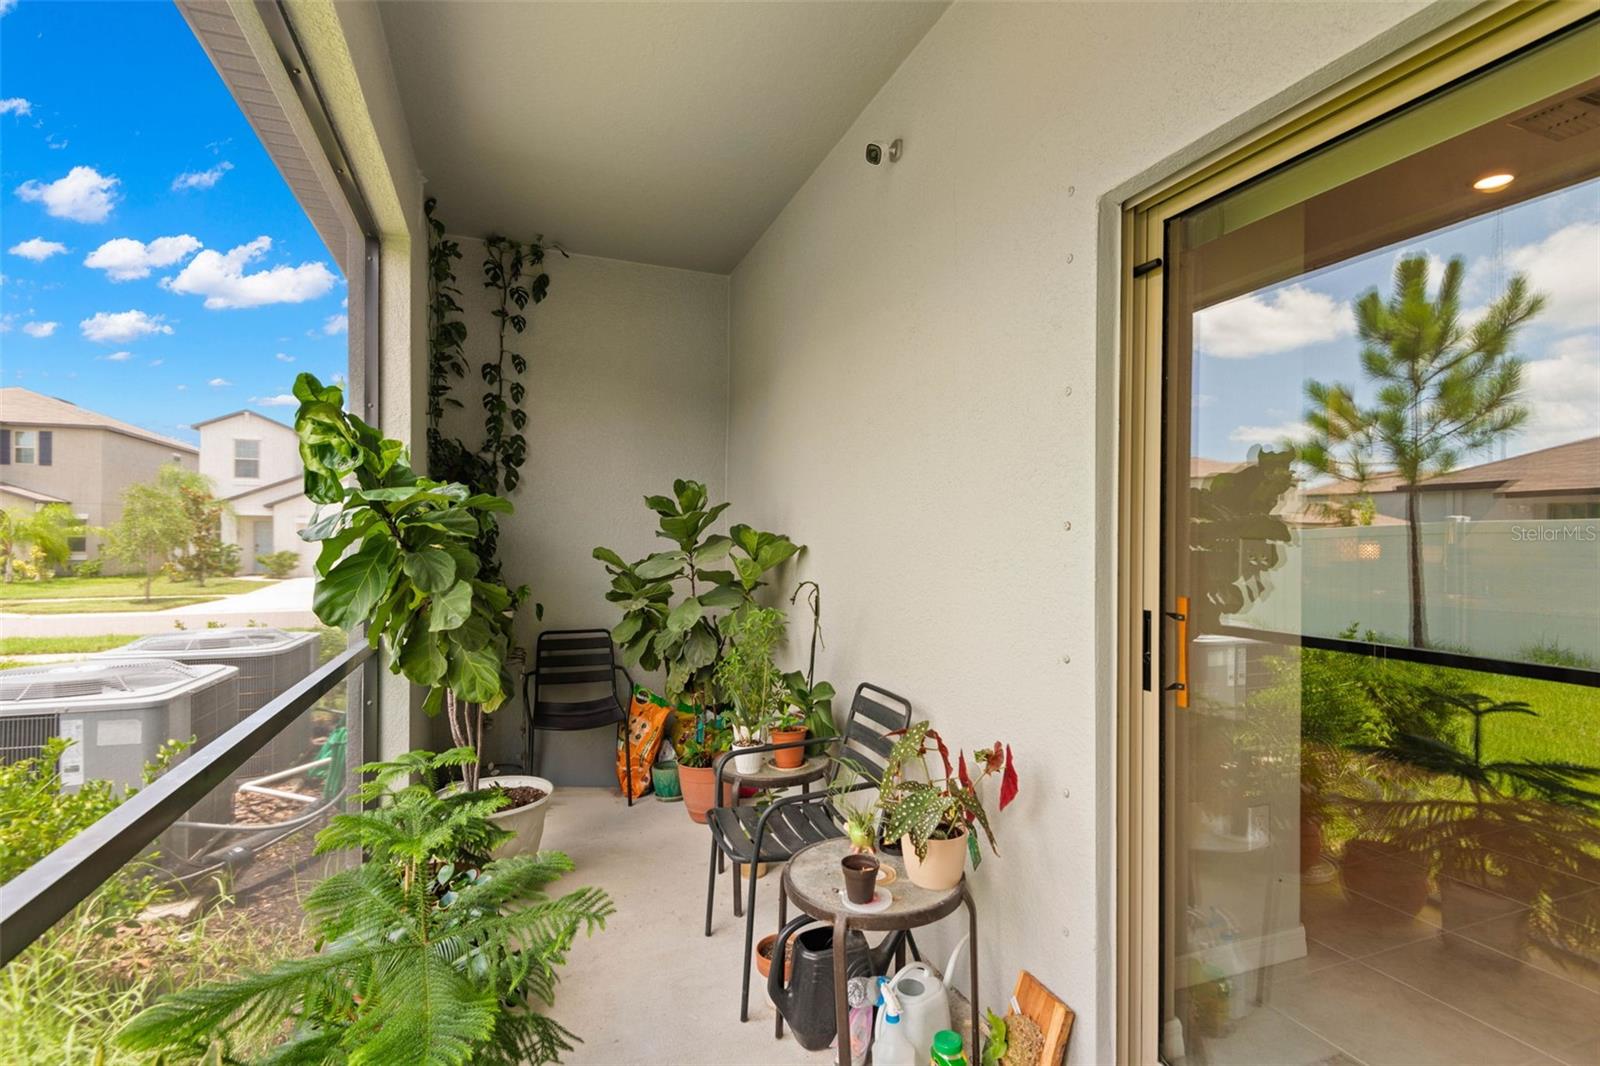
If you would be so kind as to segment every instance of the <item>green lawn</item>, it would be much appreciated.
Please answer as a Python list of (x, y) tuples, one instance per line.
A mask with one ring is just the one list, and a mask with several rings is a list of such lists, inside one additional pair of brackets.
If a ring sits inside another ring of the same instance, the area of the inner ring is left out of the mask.
[(0, 602), (0, 609), (12, 614), (47, 615), (78, 613), (130, 613), (159, 611), (177, 607), (220, 601), (222, 596), (204, 595), (171, 598), (149, 601), (142, 599), (79, 599), (21, 602)]
[(1583, 686), (1522, 679), (1498, 675), (1463, 672), (1463, 681), (1471, 690), (1498, 701), (1522, 700), (1539, 716), (1495, 715), (1484, 727), (1485, 759), (1510, 760), (1564, 761), (1600, 765), (1600, 690)]
[[(144, 595), (144, 579), (137, 575), (109, 577), (62, 577), (38, 581), (16, 581), (9, 584), (0, 584), (0, 601), (74, 598), (120, 598)], [(177, 596), (182, 597), (231, 595), (258, 590), (271, 583), (267, 581), (222, 578), (211, 580), (202, 588), (191, 582), (175, 582), (165, 577), (158, 577), (152, 582), (151, 595), (156, 596)]]
[(138, 639), (136, 634), (104, 634), (85, 636), (0, 637), (0, 655), (89, 654), (115, 649)]

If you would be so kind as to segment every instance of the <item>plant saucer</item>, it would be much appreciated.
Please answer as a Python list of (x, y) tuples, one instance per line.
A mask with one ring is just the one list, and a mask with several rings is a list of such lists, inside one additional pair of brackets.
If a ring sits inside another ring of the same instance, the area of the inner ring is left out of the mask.
[(857, 904), (849, 900), (843, 888), (838, 889), (839, 898), (843, 907), (853, 912), (867, 914), (879, 913), (888, 909), (893, 904), (893, 895), (886, 889), (880, 885), (875, 889), (874, 896), (867, 904)]

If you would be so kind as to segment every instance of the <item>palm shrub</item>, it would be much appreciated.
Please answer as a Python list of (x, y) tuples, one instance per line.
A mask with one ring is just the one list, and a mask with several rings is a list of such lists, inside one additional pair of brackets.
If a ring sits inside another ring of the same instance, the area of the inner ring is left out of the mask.
[[(505, 498), (418, 476), (409, 466), (405, 447), (344, 410), (342, 391), (303, 372), (296, 380), (293, 393), (301, 401), (295, 421), (305, 470), (305, 493), (320, 508), (300, 537), (321, 544), (313, 609), (322, 622), (348, 631), (365, 623), (370, 644), (384, 643), (390, 653), (391, 669), (429, 690), (423, 709), (432, 715), (444, 710), (456, 745), (481, 749), (484, 713), (494, 711), (514, 689), (505, 664), (514, 646), (513, 622), (516, 609), (527, 597), (526, 586), (514, 588), (483, 578), (476, 543), (512, 505)], [(477, 788), (477, 760), (461, 765), (468, 790)]]
[(553, 899), (544, 889), (574, 867), (569, 857), (556, 851), (489, 861), (486, 856), (509, 835), (488, 818), (508, 801), (501, 792), (437, 792), (439, 772), (475, 763), (477, 752), (464, 746), (441, 754), (414, 752), (392, 762), (369, 764), (359, 797), (382, 805), (336, 817), (317, 836), (316, 853), (361, 849), (368, 861), (322, 880), (304, 900), (319, 950), (241, 979), (204, 985), (167, 996), (132, 1020), (118, 1036), (123, 1046), (222, 1063), (241, 1061), (238, 1050), (285, 1036), (265, 1062), (372, 1064), (547, 1063), (571, 1048), (576, 1036), (534, 1006), (553, 1003), (559, 968), (578, 932), (600, 929), (615, 909), (606, 892), (590, 886)]

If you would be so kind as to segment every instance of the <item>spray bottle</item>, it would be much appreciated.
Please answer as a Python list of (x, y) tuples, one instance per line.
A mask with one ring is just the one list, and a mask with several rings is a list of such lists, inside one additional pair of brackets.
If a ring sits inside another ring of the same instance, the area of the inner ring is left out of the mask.
[(886, 985), (881, 989), (884, 1000), (884, 1024), (872, 1046), (872, 1060), (875, 1066), (919, 1066), (918, 1059), (914, 1048), (900, 1024), (900, 1005), (892, 988)]

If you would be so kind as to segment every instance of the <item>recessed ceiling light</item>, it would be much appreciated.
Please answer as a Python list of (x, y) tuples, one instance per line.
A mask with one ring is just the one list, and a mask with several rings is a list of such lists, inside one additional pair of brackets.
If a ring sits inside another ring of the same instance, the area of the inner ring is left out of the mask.
[(1500, 172), (1487, 175), (1475, 181), (1472, 186), (1475, 190), (1483, 192), (1491, 192), (1500, 190), (1510, 185), (1513, 181), (1515, 176), (1506, 172)]

